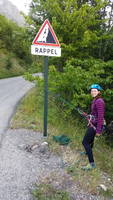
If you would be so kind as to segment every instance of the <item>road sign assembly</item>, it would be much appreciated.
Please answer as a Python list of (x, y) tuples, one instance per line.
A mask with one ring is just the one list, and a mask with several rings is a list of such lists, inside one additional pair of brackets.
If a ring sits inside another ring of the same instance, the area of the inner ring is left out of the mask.
[(59, 42), (51, 25), (49, 21), (46, 19), (42, 25), (39, 31), (35, 37), (32, 43), (31, 48), (31, 54), (36, 55), (44, 56), (44, 134), (43, 134), (46, 138), (47, 134), (47, 126), (48, 108), (48, 58), (49, 56), (53, 56), (60, 57), (61, 55), (61, 50)]
[(48, 56), (55, 56), (60, 57), (61, 55), (61, 50), (59, 42), (53, 29), (49, 21), (47, 20), (45, 20), (39, 31), (35, 37), (32, 43), (31, 48), (31, 54), (35, 55)]

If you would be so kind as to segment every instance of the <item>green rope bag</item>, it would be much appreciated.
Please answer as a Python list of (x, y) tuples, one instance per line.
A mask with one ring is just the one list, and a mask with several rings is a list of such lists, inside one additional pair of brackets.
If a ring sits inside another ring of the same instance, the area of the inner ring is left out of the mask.
[(62, 135), (58, 136), (53, 136), (53, 140), (57, 142), (61, 145), (66, 145), (70, 142), (70, 138), (69, 138), (65, 135)]

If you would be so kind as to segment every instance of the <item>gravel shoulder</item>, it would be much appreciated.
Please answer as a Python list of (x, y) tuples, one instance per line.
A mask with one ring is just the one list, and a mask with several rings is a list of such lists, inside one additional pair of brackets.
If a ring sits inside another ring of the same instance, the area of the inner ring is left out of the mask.
[[(63, 189), (70, 192), (71, 196), (71, 199), (82, 200), (98, 200), (102, 199), (86, 193), (77, 188), (72, 179), (66, 172), (64, 168), (62, 168), (62, 159), (58, 156), (49, 151), (47, 148), (45, 152), (39, 150), (41, 145), (45, 140), (41, 134), (37, 132), (31, 130), (21, 129), (12, 130), (14, 129), (9, 129), (6, 133), (5, 138), (3, 141), (2, 147), (0, 150), (0, 200), (33, 200), (32, 189), (35, 188), (35, 183), (39, 184), (47, 179), (55, 188)], [(39, 146), (31, 152), (28, 152), (26, 149), (27, 146), (35, 143)]]
[(40, 179), (41, 175), (43, 176), (47, 174), (51, 171), (59, 167), (60, 167), (60, 160), (58, 157), (49, 155), (46, 154), (46, 158), (42, 155), (37, 152), (30, 153), (25, 150), (26, 145), (31, 144), (37, 141), (39, 143), (43, 141), (42, 136), (38, 133), (32, 131), (26, 130), (8, 130), (6, 134), (4, 141), (3, 139), (2, 149), (0, 149), (0, 200), (31, 200), (32, 198), (31, 191), (33, 187), (36, 182), (38, 183)]

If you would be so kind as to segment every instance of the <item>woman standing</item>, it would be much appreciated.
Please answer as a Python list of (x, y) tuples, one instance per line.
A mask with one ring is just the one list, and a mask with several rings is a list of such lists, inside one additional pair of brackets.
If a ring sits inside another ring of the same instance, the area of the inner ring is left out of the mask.
[(83, 170), (88, 170), (92, 169), (96, 167), (95, 164), (92, 150), (94, 142), (94, 139), (96, 135), (97, 137), (101, 135), (103, 130), (104, 122), (105, 104), (105, 103), (102, 97), (101, 98), (101, 93), (102, 89), (100, 85), (96, 84), (94, 84), (90, 86), (91, 95), (93, 98), (93, 100), (91, 106), (91, 115), (94, 117), (91, 120), (91, 124), (88, 125), (88, 128), (84, 137), (82, 143), (85, 149), (85, 153), (86, 153), (88, 157), (89, 163), (87, 166), (82, 167)]

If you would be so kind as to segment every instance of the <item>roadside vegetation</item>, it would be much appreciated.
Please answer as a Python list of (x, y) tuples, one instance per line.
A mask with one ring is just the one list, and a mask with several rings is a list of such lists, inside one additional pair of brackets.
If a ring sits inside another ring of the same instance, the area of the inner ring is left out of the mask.
[[(15, 24), (17, 23), (15, 23), (10, 20), (5, 18), (4, 16), (0, 15), (0, 79), (10, 77), (22, 75), (27, 71), (32, 72), (30, 73), (36, 72), (39, 70), (40, 62), (41, 64), (41, 59), (37, 59), (32, 57), (30, 51), (31, 42), (28, 36), (28, 31), (26, 27), (20, 27)], [(37, 68), (37, 64), (38, 62), (38, 66)]]
[(54, 200), (52, 199), (57, 200), (70, 200), (69, 195), (67, 192), (60, 190), (62, 191), (54, 189), (55, 188), (51, 186), (53, 185), (48, 184), (44, 185), (46, 184), (41, 184), (38, 189), (39, 190), (34, 191), (33, 194), (34, 195), (36, 199), (43, 200)]
[[(105, 199), (113, 198), (113, 193), (112, 189), (113, 185), (113, 156), (112, 158), (113, 152), (113, 148), (108, 145), (106, 140), (106, 136), (104, 135), (95, 141), (94, 152), (95, 159), (97, 167), (95, 170), (87, 172), (81, 171), (81, 166), (85, 165), (88, 161), (86, 156), (81, 156), (80, 153), (83, 149), (82, 144), (81, 144), (83, 136), (85, 132), (87, 123), (82, 117), (75, 114), (75, 116), (68, 115), (63, 108), (65, 102), (59, 103), (56, 100), (56, 96), (49, 94), (48, 123), (48, 137), (47, 142), (48, 140), (50, 150), (56, 154), (62, 157), (64, 163), (68, 164), (65, 168), (66, 172), (73, 178), (75, 184), (80, 188), (85, 191), (89, 192), (89, 194), (105, 196)], [(43, 105), (44, 101), (43, 94), (43, 80), (37, 79), (39, 80), (35, 80), (36, 84), (36, 87), (30, 91), (26, 97), (24, 98), (19, 106), (11, 124), (11, 128), (28, 128), (43, 133)], [(54, 192), (54, 187), (52, 187), (52, 177), (56, 178), (59, 182), (57, 175), (51, 175), (47, 180), (43, 180), (43, 183), (37, 186), (37, 189), (33, 193), (36, 199), (42, 200), (49, 199), (47, 200), (54, 199), (64, 199), (68, 200), (68, 193), (62, 193), (59, 191)], [(72, 140), (67, 146), (60, 145), (53, 140), (53, 136), (61, 135), (63, 134), (67, 136)], [(102, 184), (106, 186), (106, 191), (102, 190), (100, 186)], [(49, 183), (51, 179), (51, 184)]]

